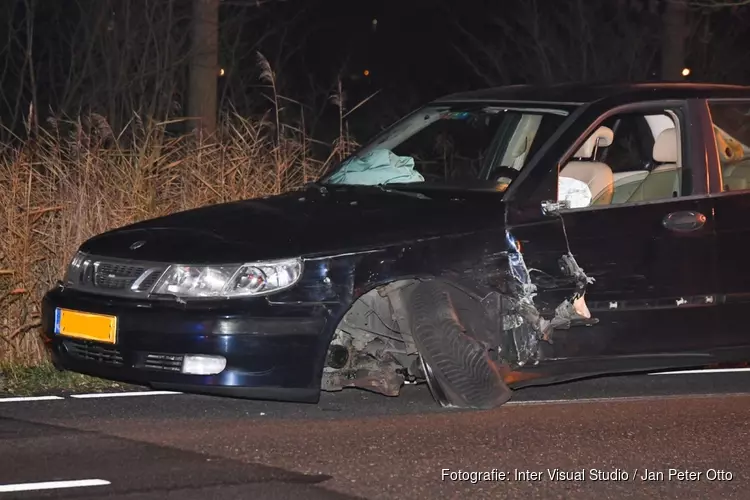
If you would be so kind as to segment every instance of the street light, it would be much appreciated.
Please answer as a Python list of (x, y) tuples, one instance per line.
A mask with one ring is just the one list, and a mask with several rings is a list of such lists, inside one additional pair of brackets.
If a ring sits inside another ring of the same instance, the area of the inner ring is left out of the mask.
[(684, 68), (683, 67), (681, 74), (685, 77), (689, 76), (691, 73), (691, 72), (690, 68), (686, 68), (688, 67)]

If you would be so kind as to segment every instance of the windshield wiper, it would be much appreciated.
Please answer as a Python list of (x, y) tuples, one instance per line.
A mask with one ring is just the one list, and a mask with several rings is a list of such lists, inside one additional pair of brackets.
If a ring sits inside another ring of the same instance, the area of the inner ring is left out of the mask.
[(330, 186), (337, 188), (348, 189), (365, 188), (376, 188), (381, 191), (391, 194), (398, 194), (424, 200), (428, 200), (432, 199), (422, 193), (405, 190), (396, 189), (387, 187), (383, 184), (374, 185), (362, 184), (331, 184), (316, 182), (308, 182), (302, 187), (305, 189), (316, 189), (322, 194), (327, 194)]
[(402, 190), (390, 188), (386, 188), (384, 184), (380, 184), (376, 186), (382, 191), (391, 194), (399, 194), (415, 198), (426, 200), (430, 200), (431, 198), (419, 192), (415, 192), (406, 190)]
[(328, 194), (328, 189), (326, 185), (316, 181), (312, 181), (307, 183), (303, 185), (303, 189), (306, 190), (313, 189), (317, 190), (320, 194), (324, 195)]

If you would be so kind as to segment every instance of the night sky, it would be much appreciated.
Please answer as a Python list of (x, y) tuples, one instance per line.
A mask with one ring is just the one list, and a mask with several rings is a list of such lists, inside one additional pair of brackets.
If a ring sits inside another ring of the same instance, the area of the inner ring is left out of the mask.
[(387, 85), (390, 79), (408, 78), (420, 87), (449, 86), (462, 79), (457, 70), (457, 55), (450, 45), (456, 42), (457, 29), (452, 23), (450, 12), (440, 1), (428, 0), (365, 2), (355, 2), (343, 0), (320, 0), (306, 4), (312, 15), (312, 23), (319, 23), (320, 27), (312, 37), (309, 44), (310, 61), (316, 61), (311, 65), (324, 71), (337, 61), (349, 60), (350, 74), (360, 76), (367, 69), (370, 73), (369, 79), (377, 86)]
[(478, 85), (478, 81), (467, 73), (467, 67), (454, 47), (463, 43), (460, 29), (469, 29), (480, 35), (488, 13), (496, 12), (497, 8), (488, 10), (486, 1), (471, 0), (458, 3), (446, 0), (372, 1), (328, 0), (293, 1), (289, 0), (278, 15), (273, 7), (268, 9), (269, 14), (277, 16), (277, 23), (291, 22), (287, 43), (291, 46), (300, 43), (304, 45), (304, 67), (299, 70), (313, 73), (320, 80), (329, 79), (343, 68), (350, 90), (380, 89), (384, 91), (398, 89), (405, 93), (404, 82), (418, 90), (422, 97), (431, 98), (443, 93)]
[[(603, 0), (599, 3), (576, 0), (265, 0), (222, 0), (220, 65), (228, 72), (220, 78), (221, 105), (246, 115), (266, 111), (256, 52), (263, 52), (279, 75), (279, 93), (314, 110), (311, 121), (337, 113), (325, 106), (340, 76), (349, 108), (374, 93), (378, 94), (351, 119), (367, 126), (391, 122), (409, 110), (443, 94), (495, 85), (581, 81), (640, 81), (658, 78), (660, 50), (661, 15), (647, 6), (663, 6), (665, 0)], [(32, 83), (24, 60), (28, 36), (24, 0), (0, 2), (0, 53), (4, 94), (0, 100), (0, 116), (15, 123), (34, 92), (38, 108), (76, 115), (82, 108), (112, 115), (114, 107), (122, 115), (158, 95), (161, 109), (179, 110), (185, 104), (188, 44), (192, 0), (36, 0), (32, 39), (36, 80)], [(690, 81), (750, 83), (750, 57), (745, 49), (750, 35), (750, 7), (693, 12), (685, 64), (691, 68)], [(165, 22), (169, 8), (176, 22)]]
[[(351, 125), (366, 135), (372, 134), (372, 124), (377, 123), (379, 127), (429, 100), (450, 92), (481, 86), (483, 82), (470, 73), (454, 46), (461, 43), (461, 29), (481, 30), (486, 13), (485, 2), (474, 0), (462, 3), (461, 8), (450, 6), (448, 0), (372, 1), (329, 0), (290, 1), (266, 8), (266, 12), (274, 25), (287, 23), (286, 51), (300, 49), (299, 54), (290, 64), (286, 73), (287, 82), (300, 83), (311, 77), (322, 86), (332, 86), (340, 74), (349, 108), (377, 92), (375, 97), (358, 110)], [(263, 50), (275, 50), (274, 43), (266, 43)], [(328, 109), (328, 116), (335, 114), (335, 110)]]
[[(570, 0), (435, 0), (381, 1), (314, 0), (285, 2), (287, 14), (304, 8), (304, 23), (295, 25), (294, 34), (304, 34), (306, 70), (325, 80), (345, 62), (349, 83), (390, 93), (395, 90), (416, 92), (418, 99), (429, 99), (445, 93), (496, 84), (591, 80), (610, 81), (658, 79), (661, 20), (660, 11), (649, 11), (650, 0), (605, 0), (601, 2), (578, 2)], [(692, 68), (691, 80), (742, 83), (750, 81), (749, 64), (740, 48), (750, 42), (750, 6), (737, 9), (694, 10), (685, 64)], [(482, 79), (472, 68), (473, 63), (491, 78)], [(545, 64), (553, 66), (548, 75), (541, 74)], [(481, 53), (485, 47), (492, 47), (490, 56)]]

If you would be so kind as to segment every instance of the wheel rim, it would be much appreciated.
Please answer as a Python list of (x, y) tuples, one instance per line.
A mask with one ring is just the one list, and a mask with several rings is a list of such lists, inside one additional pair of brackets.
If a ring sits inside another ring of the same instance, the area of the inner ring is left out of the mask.
[(422, 356), (420, 354), (420, 362), (422, 370), (425, 375), (425, 378), (430, 392), (433, 397), (442, 407), (446, 407), (450, 406), (446, 396), (440, 385), (438, 380), (436, 379), (432, 370)]

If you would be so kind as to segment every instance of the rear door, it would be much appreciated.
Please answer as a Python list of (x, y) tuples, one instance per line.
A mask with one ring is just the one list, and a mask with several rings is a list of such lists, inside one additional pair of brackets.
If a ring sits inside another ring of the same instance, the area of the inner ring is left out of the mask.
[[(587, 287), (586, 302), (597, 324), (556, 331), (552, 343), (545, 346), (546, 357), (561, 359), (598, 357), (608, 364), (633, 363), (633, 357), (639, 358), (640, 368), (651, 369), (679, 364), (691, 365), (715, 344), (703, 333), (716, 327), (715, 301), (717, 290), (713, 199), (707, 193), (705, 156), (697, 153), (702, 146), (700, 129), (692, 118), (695, 103), (670, 102), (624, 107), (606, 112), (595, 119), (569, 150), (574, 151), (606, 120), (636, 116), (667, 117), (675, 130), (671, 141), (658, 137), (666, 127), (654, 127), (654, 142), (649, 151), (651, 157), (634, 162), (633, 169), (646, 168), (652, 170), (644, 176), (635, 176), (643, 181), (626, 196), (617, 196), (617, 189), (609, 202), (573, 209), (563, 209), (556, 215), (544, 216), (539, 208), (539, 197), (532, 196), (529, 202), (510, 202), (510, 231), (521, 243), (525, 260), (540, 286), (539, 301), (549, 314), (564, 296), (572, 291), (571, 283), (562, 280), (560, 257), (569, 251), (587, 276), (595, 280)], [(597, 153), (593, 158), (576, 158), (585, 171), (586, 162), (606, 165), (606, 155)], [(612, 150), (627, 148), (631, 138), (615, 135)], [(553, 169), (543, 187), (557, 182), (559, 170)], [(566, 155), (558, 164), (563, 168), (571, 158)]]

